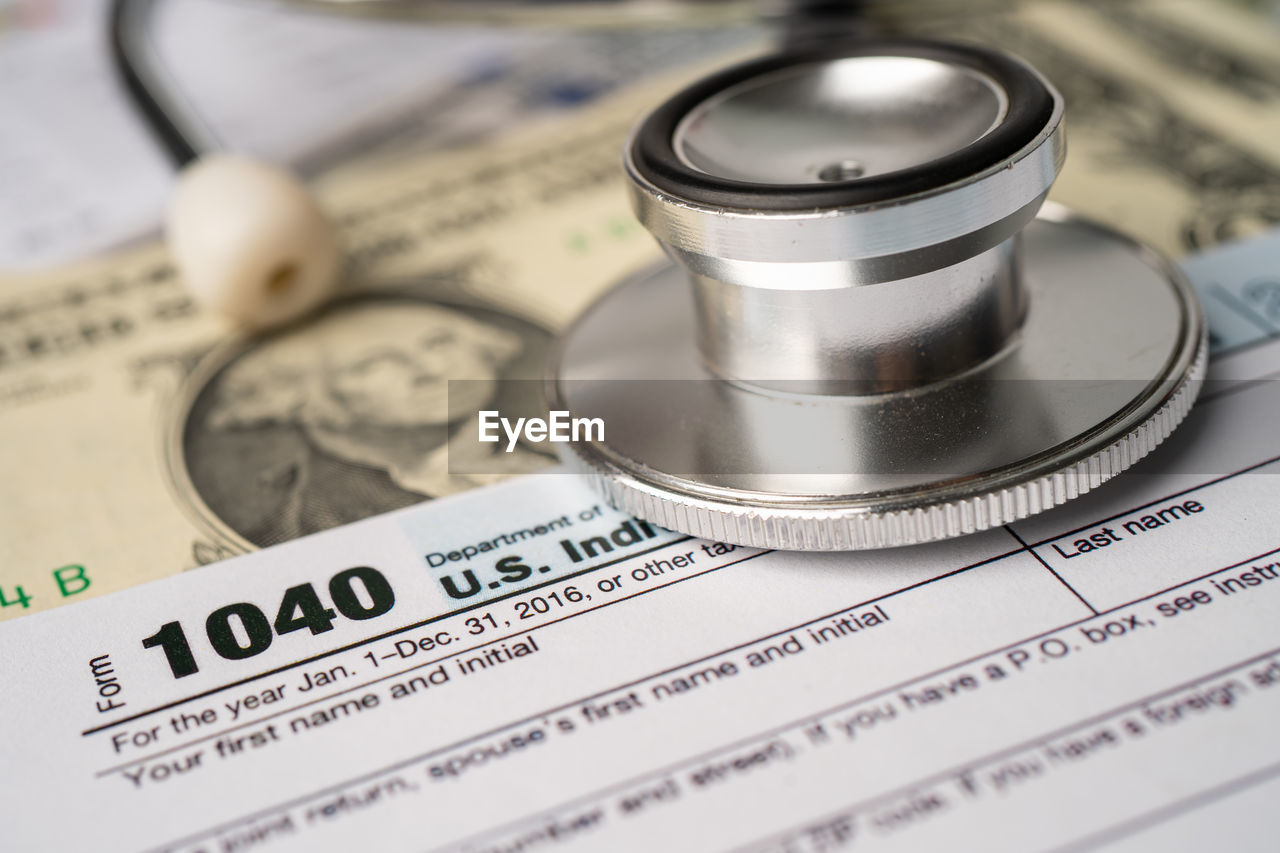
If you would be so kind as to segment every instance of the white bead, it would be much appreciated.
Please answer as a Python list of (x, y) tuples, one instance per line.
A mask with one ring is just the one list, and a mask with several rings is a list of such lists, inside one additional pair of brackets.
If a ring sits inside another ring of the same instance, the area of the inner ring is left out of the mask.
[(311, 194), (294, 175), (273, 166), (234, 155), (210, 155), (188, 166), (179, 176), (169, 209), (166, 231), (172, 257), (189, 290), (200, 303), (248, 327), (263, 328), (279, 325), (300, 317), (329, 298), (336, 289), (342, 259), (336, 233)]

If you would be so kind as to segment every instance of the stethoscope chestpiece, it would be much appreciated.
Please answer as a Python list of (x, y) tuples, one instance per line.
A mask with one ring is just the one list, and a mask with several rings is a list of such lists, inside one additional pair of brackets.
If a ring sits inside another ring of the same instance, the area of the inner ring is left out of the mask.
[(604, 422), (604, 439), (564, 445), (566, 462), (586, 475), (614, 506), (670, 528), (708, 538), (751, 546), (822, 550), (877, 548), (942, 539), (1011, 522), (1083, 494), (1134, 463), (1168, 435), (1194, 401), (1207, 358), (1204, 324), (1195, 295), (1169, 264), (1123, 237), (1042, 204), (1064, 161), (1063, 98), (1032, 67), (1006, 54), (978, 47), (904, 39), (845, 46), (836, 51), (773, 56), (728, 69), (680, 92), (641, 121), (626, 148), (625, 163), (637, 215), (675, 261), (621, 283), (588, 309), (562, 340), (549, 390), (550, 407)]

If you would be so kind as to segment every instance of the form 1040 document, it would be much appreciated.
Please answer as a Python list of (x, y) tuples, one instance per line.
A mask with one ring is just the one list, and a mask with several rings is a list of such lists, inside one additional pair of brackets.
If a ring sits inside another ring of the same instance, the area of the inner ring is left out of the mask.
[(1274, 849), (1271, 801), (1280, 791), (1280, 493), (1276, 345), (1261, 334), (1225, 355), (1184, 427), (1133, 472), (1062, 509), (978, 535), (929, 546), (848, 555), (766, 552), (688, 538), (612, 512), (570, 475), (536, 475), (352, 524), (171, 578), (0, 625), (4, 850), (312, 851), (837, 850)]

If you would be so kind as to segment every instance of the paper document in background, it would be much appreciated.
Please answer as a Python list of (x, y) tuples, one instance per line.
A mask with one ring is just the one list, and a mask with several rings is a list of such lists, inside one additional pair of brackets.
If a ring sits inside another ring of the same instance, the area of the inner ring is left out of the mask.
[(1280, 337), (1280, 236), (1271, 233), (1223, 247), (1186, 260), (1182, 266), (1197, 287), (1207, 311), (1216, 346), (1221, 350), (1232, 350)]
[[(756, 39), (755, 30), (738, 29), (578, 34), (546, 30), (408, 24), (302, 11), (274, 4), (200, 0), (155, 3), (149, 30), (156, 53), (175, 90), (228, 149), (296, 167), (309, 177), (341, 161), (377, 150), (424, 150), (473, 141), (532, 118), (572, 109), (631, 81)], [(18, 16), (0, 38), (0, 113), (23, 119), (6, 123), (0, 146), (0, 272), (66, 261), (153, 233), (159, 225), (171, 185), (172, 167), (120, 84), (108, 51), (109, 2), (32, 1), (30, 14)]]

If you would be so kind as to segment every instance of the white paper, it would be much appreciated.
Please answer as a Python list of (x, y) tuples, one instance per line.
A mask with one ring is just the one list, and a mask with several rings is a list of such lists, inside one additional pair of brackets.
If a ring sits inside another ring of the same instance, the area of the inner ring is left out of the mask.
[[(553, 30), (417, 24), (300, 11), (275, 4), (198, 0), (169, 0), (156, 6), (148, 34), (172, 87), (212, 131), (222, 148), (298, 168), (305, 176), (381, 148), (421, 150), (470, 141), (534, 116), (569, 108), (649, 74), (747, 43), (755, 35), (748, 29), (573, 34)], [(37, 267), (84, 256), (154, 232), (160, 224), (172, 182), (172, 165), (120, 82), (108, 50), (108, 4), (99, 0), (51, 3), (47, 14), (0, 33), (0, 234), (0, 271)]]
[[(463, 80), (486, 72), (498, 77), (553, 37), (474, 28), (443, 30), (292, 11), (222, 0), (180, 0), (157, 5), (147, 30), (177, 96), (191, 105), (225, 148), (285, 164), (306, 165), (386, 135), (386, 125), (422, 109)], [(43, 265), (89, 253), (147, 234), (160, 223), (172, 181), (172, 165), (122, 85), (108, 49), (108, 4), (104, 2), (60, 3), (41, 25), (14, 30), (0, 45), (0, 105), (10, 117), (0, 142), (0, 269)]]
[(32, 25), (0, 32), (0, 188), (0, 271), (55, 262), (96, 251), (140, 234), (158, 224), (171, 175), (165, 156), (133, 113), (110, 66), (106, 32), (107, 2), (48, 3), (46, 16), (32, 16)]
[[(1280, 345), (1261, 338), (1218, 360), (1205, 397), (1170, 441), (1128, 475), (1065, 507), (1005, 528), (936, 545), (854, 555), (763, 552), (691, 540), (617, 515), (568, 474), (533, 476), (340, 528), (152, 584), (1, 624), (0, 779), (5, 849), (190, 850), (827, 850), (1274, 849), (1271, 802), (1280, 790), (1280, 540), (1280, 383), (1265, 377), (1280, 364)], [(1219, 262), (1210, 269), (1229, 288), (1258, 270)]]

